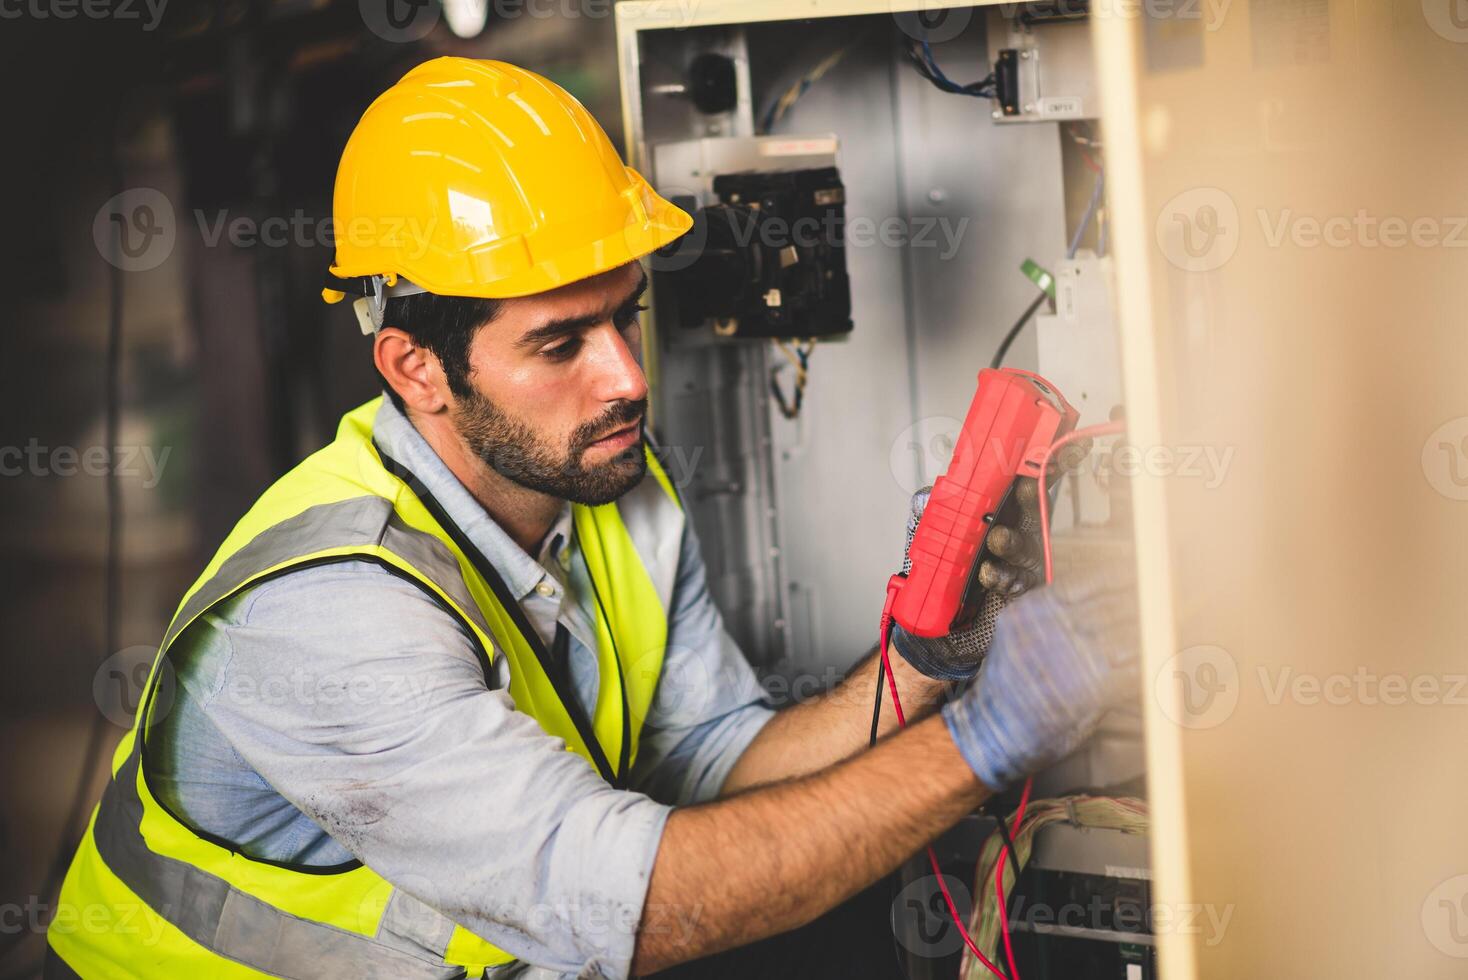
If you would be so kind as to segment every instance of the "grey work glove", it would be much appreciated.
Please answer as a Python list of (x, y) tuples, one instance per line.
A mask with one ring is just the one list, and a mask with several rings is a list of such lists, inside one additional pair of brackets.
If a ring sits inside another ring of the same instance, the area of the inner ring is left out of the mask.
[[(1016, 482), (1015, 493), (1022, 514), (1017, 526), (997, 524), (989, 531), (985, 544), (992, 557), (985, 558), (978, 569), (978, 582), (985, 592), (973, 621), (945, 637), (930, 638), (911, 635), (894, 622), (891, 629), (891, 645), (919, 672), (937, 680), (956, 681), (971, 678), (978, 670), (994, 636), (995, 623), (1000, 611), (1012, 600), (1044, 581), (1043, 546), (1039, 536), (1038, 483), (1034, 478), (1022, 477)], [(1051, 482), (1076, 469), (1090, 452), (1092, 440), (1084, 439), (1061, 448), (1047, 469), (1047, 481)], [(922, 514), (927, 505), (933, 487), (925, 487), (912, 496), (906, 540), (909, 548)], [(903, 574), (908, 572), (910, 562), (904, 553)]]
[(1096, 547), (1081, 540), (1056, 550), (1054, 583), (1019, 597), (1000, 615), (989, 654), (975, 683), (961, 698), (944, 706), (943, 717), (963, 757), (984, 784), (996, 792), (1070, 754), (1090, 735), (1107, 709), (1136, 698), (1139, 681), (1137, 660), (1138, 638), (1134, 563), (1129, 548)]

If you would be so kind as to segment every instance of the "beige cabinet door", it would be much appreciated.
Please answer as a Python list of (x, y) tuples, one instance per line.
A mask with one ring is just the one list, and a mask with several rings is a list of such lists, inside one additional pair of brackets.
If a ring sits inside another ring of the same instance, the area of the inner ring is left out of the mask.
[(1093, 0), (1130, 437), (1147, 452), (1134, 495), (1143, 587), (1146, 714), (1162, 973), (1167, 979), (1441, 977), (1468, 976), (1468, 681), (1468, 106), (1468, 5), (1455, 0)]

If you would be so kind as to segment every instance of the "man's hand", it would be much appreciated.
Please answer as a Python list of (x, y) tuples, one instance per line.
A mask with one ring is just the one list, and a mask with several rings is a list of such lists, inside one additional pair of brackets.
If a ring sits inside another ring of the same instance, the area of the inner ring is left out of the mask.
[[(893, 623), (891, 644), (907, 662), (930, 678), (947, 681), (967, 680), (977, 672), (992, 641), (997, 615), (1010, 601), (1044, 581), (1043, 546), (1040, 535), (1038, 482), (1030, 477), (1016, 479), (1014, 494), (1022, 514), (1015, 524), (995, 524), (984, 539), (988, 556), (981, 562), (976, 579), (986, 593), (973, 620), (945, 637), (929, 638), (914, 636)], [(1078, 468), (1092, 448), (1092, 440), (1086, 438), (1060, 448), (1046, 476), (1051, 484)], [(909, 549), (933, 487), (925, 487), (912, 496), (907, 536)], [(902, 572), (907, 573), (911, 565), (905, 553)]]
[(1089, 736), (1106, 710), (1134, 697), (1138, 683), (1135, 566), (1128, 552), (1097, 559), (1108, 551), (1076, 541), (1055, 549), (1055, 584), (1028, 593), (1011, 604), (999, 618), (991, 650), (976, 684), (959, 700), (945, 707), (942, 715), (965, 760), (985, 786), (996, 791), (1070, 754)]

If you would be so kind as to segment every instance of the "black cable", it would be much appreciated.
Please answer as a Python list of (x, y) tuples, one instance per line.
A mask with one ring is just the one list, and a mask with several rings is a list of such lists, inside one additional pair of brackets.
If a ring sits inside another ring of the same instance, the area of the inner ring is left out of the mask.
[(998, 831), (1008, 854), (1010, 864), (1015, 870), (1015, 876), (1017, 881), (1022, 867), (1018, 858), (1010, 832), (1003, 814), (996, 809), (990, 812), (997, 824)]
[(929, 41), (908, 37), (905, 42), (906, 55), (917, 72), (940, 90), (949, 93), (984, 98), (993, 98), (996, 78), (992, 72), (984, 78), (974, 82), (965, 84), (959, 83), (948, 77), (937, 63)]
[(1048, 294), (1042, 290), (1021, 315), (1005, 336), (992, 359), (990, 367), (996, 369), (1001, 366), (1011, 345), (1042, 304), (1048, 299)]
[(876, 693), (873, 708), (869, 744), (869, 748), (874, 747), (877, 741), (881, 712), (883, 691), (885, 679), (885, 670), (880, 651), (878, 651)]

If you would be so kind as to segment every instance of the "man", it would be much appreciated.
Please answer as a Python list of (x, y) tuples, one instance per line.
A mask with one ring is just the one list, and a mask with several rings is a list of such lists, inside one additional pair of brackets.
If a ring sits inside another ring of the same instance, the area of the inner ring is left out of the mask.
[(353, 291), (388, 395), (345, 416), (337, 439), (269, 488), (223, 544), (169, 625), (137, 725), (116, 752), (112, 779), (63, 886), (62, 903), (86, 910), (86, 928), (51, 930), (48, 977), (447, 977), (526, 972), (614, 977), (646, 973), (799, 926), (874, 881), (996, 791), (1076, 746), (1129, 674), (1127, 650), (1092, 625), (1130, 613), (1124, 591), (1041, 589), (1010, 606), (979, 684), (934, 716), (947, 678), (971, 676), (978, 663), (928, 647), (892, 664), (912, 725), (865, 752), (875, 673), (869, 661), (828, 696), (775, 714), (709, 600), (699, 548), (673, 488), (642, 440), (647, 387), (639, 362), (638, 302), (648, 282), (637, 259), (686, 232), (690, 220), (623, 166), (599, 127), (574, 99), (544, 79), (507, 64), (444, 58), (417, 67), (367, 109), (343, 155), (335, 195), (338, 247), (331, 300)]

